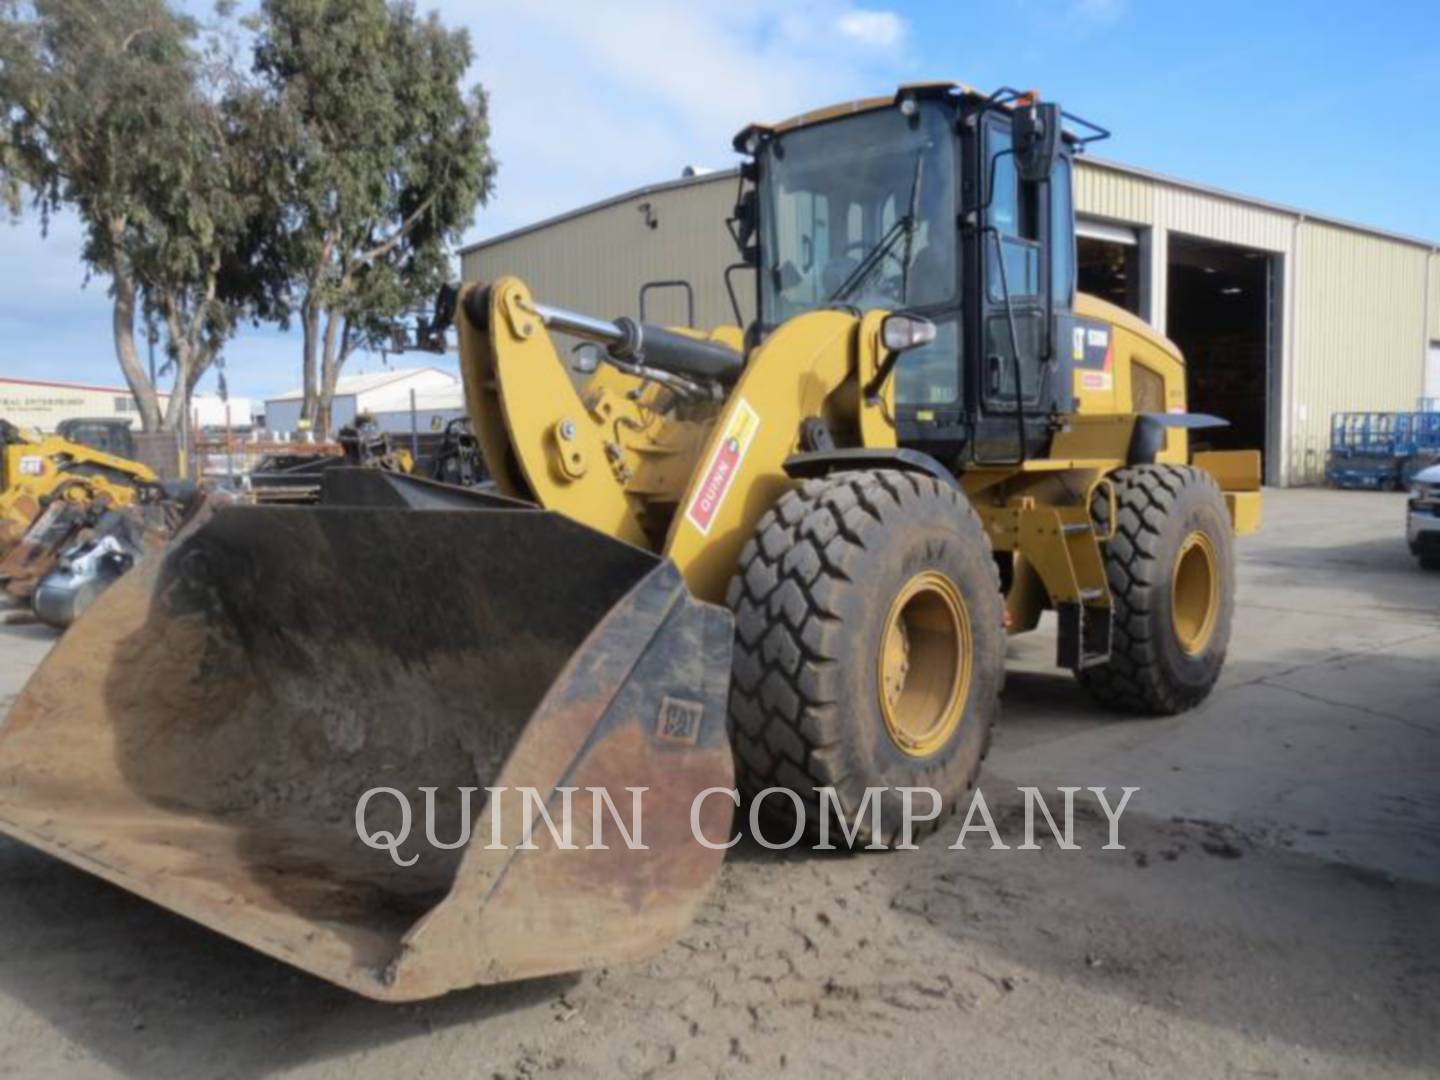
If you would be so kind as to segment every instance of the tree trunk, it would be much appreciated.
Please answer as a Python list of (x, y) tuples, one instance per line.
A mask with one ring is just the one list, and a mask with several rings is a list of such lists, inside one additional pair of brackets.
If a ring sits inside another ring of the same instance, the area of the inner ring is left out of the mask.
[(341, 347), (340, 334), (343, 318), (339, 311), (332, 309), (326, 313), (321, 380), (316, 425), (316, 431), (326, 435), (330, 433), (333, 417), (333, 400), (344, 357)]
[(134, 337), (136, 290), (133, 280), (125, 269), (116, 267), (113, 277), (114, 297), (112, 315), (112, 327), (117, 358), (124, 377), (139, 410), (143, 430), (150, 433), (163, 430), (158, 397), (139, 360)]
[(311, 293), (307, 292), (302, 304), (302, 327), (303, 335), (302, 378), (303, 396), (301, 417), (317, 430), (317, 416), (319, 400), (316, 377), (320, 330), (320, 313)]
[(198, 380), (200, 372), (195, 363), (195, 350), (183, 339), (173, 339), (176, 351), (176, 371), (173, 389), (169, 400), (165, 418), (165, 430), (177, 431), (181, 430), (181, 422), (189, 408), (192, 391)]

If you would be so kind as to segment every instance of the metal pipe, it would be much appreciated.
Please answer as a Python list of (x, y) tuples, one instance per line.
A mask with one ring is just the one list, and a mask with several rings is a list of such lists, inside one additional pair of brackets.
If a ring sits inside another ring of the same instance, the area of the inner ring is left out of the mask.
[(623, 330), (614, 322), (544, 304), (534, 303), (533, 310), (548, 328), (589, 340), (609, 345), (622, 343), (626, 336)]
[(412, 467), (418, 463), (419, 454), (418, 447), (418, 425), (416, 401), (416, 389), (412, 386), (409, 392), (410, 434), (410, 446), (412, 458)]

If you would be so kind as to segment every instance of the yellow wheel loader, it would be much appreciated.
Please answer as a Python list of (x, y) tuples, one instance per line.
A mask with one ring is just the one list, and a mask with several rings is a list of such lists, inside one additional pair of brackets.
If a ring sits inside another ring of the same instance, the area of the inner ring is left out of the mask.
[[(223, 508), (199, 515), (168, 548), (107, 591), (44, 662), (0, 731), (0, 829), (291, 964), (372, 997), (392, 1000), (642, 957), (681, 932), (718, 872), (741, 788), (798, 837), (828, 814), (861, 844), (895, 839), (900, 787), (931, 787), (951, 806), (975, 779), (999, 705), (1006, 639), (1055, 612), (1058, 662), (1113, 708), (1171, 714), (1199, 703), (1217, 681), (1234, 611), (1233, 536), (1259, 526), (1258, 454), (1190, 454), (1189, 431), (1220, 421), (1186, 412), (1184, 359), (1140, 320), (1076, 291), (1071, 159), (1098, 130), (1031, 96), (930, 83), (740, 133), (744, 165), (732, 231), (757, 280), (758, 320), (703, 332), (563, 311), (513, 277), (463, 286), (451, 304), (471, 417), (494, 494), (377, 470), (329, 469), (320, 506)], [(627, 818), (641, 843), (621, 843), (596, 792), (644, 814)], [(531, 802), (574, 829), (522, 839)], [(578, 339), (572, 364), (590, 374), (577, 392), (559, 342)]]

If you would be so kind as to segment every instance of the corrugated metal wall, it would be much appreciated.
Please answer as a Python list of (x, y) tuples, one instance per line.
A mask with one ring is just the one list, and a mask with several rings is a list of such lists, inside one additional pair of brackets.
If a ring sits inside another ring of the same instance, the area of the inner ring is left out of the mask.
[[(466, 280), (492, 280), (501, 274), (519, 275), (544, 302), (604, 317), (638, 316), (638, 290), (644, 282), (668, 279), (686, 279), (694, 286), (697, 325), (703, 327), (735, 322), (722, 278), (725, 267), (736, 260), (736, 249), (724, 222), (732, 212), (737, 188), (733, 172), (630, 196), (551, 226), (543, 226), (464, 254), (463, 271)], [(669, 289), (653, 293), (647, 304), (647, 318), (677, 325), (685, 320), (683, 292)], [(754, 273), (737, 271), (733, 278), (747, 322), (753, 316)]]
[(1428, 275), (1429, 306), (1428, 338), (1440, 343), (1440, 253), (1431, 253)]
[(1312, 482), (1323, 471), (1332, 411), (1410, 409), (1421, 394), (1424, 368), (1425, 272), (1428, 255), (1424, 249), (1309, 220), (1298, 225), (1298, 253), (1295, 273), (1297, 314), (1294, 329), (1289, 453), (1291, 475), (1297, 482)]
[[(1338, 225), (1083, 157), (1077, 168), (1076, 199), (1078, 213), (1140, 227), (1150, 264), (1147, 289), (1155, 324), (1164, 330), (1169, 232), (1269, 251), (1277, 255), (1280, 377), (1272, 390), (1272, 440), (1284, 448), (1271, 480), (1310, 484), (1322, 478), (1332, 411), (1413, 408), (1422, 390), (1427, 341), (1440, 341), (1440, 253), (1421, 245)], [(489, 280), (502, 273), (520, 274), (545, 301), (605, 316), (638, 315), (638, 286), (649, 279), (687, 278), (695, 287), (699, 326), (734, 321), (721, 276), (736, 254), (724, 221), (731, 213), (735, 192), (733, 172), (677, 184), (663, 185), (471, 250), (464, 255), (464, 275), (469, 280)], [(658, 295), (647, 313), (660, 321), (681, 322), (685, 311), (677, 292)], [(734, 275), (746, 319), (750, 317), (755, 279), (748, 271)]]
[(1075, 199), (1078, 212), (1129, 224), (1149, 225), (1154, 222), (1155, 206), (1153, 186), (1130, 175), (1113, 170), (1095, 167), (1090, 161), (1080, 158), (1075, 171)]

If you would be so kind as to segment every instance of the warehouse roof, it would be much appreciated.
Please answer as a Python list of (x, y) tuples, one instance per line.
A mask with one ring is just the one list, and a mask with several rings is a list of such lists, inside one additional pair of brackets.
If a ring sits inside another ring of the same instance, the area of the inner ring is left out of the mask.
[[(1440, 252), (1440, 242), (1395, 232), (1238, 193), (1086, 154), (1077, 159), (1088, 165), (1295, 217), (1301, 220), (1318, 222)], [(726, 181), (734, 183), (738, 169), (730, 168), (642, 186), (464, 246), (459, 250), (462, 255), (481, 250), (629, 200), (689, 186)]]
[[(413, 404), (418, 411), (429, 411), (453, 409), (464, 409), (466, 405), (463, 387), (457, 379), (453, 386), (416, 390)], [(373, 413), (405, 412), (409, 410), (412, 404), (409, 391), (402, 388), (394, 388), (366, 401), (366, 410)]]
[[(0, 383), (15, 384), (42, 387), (78, 390), (111, 394), (130, 397), (132, 391), (127, 387), (108, 385), (99, 385), (53, 380), (40, 380), (10, 376), (0, 375)], [(169, 390), (156, 390), (160, 397), (166, 398), (170, 397)]]
[[(342, 376), (337, 380), (335, 396), (351, 396), (367, 393), (423, 375), (440, 375), (453, 382), (457, 377), (452, 373), (433, 366), (393, 369), (377, 372)], [(266, 399), (271, 402), (303, 399), (303, 388), (296, 388)]]

